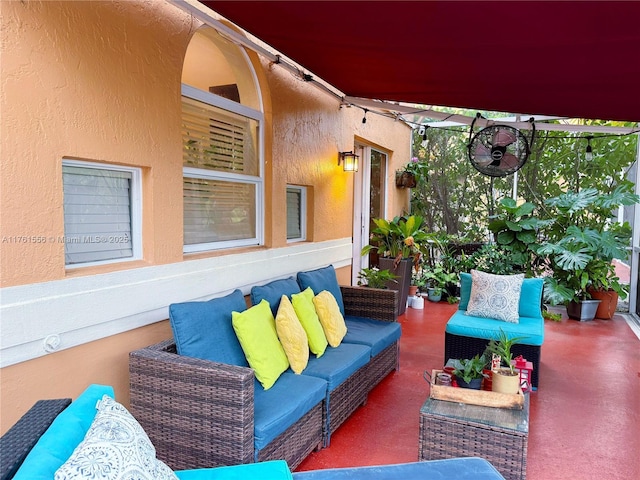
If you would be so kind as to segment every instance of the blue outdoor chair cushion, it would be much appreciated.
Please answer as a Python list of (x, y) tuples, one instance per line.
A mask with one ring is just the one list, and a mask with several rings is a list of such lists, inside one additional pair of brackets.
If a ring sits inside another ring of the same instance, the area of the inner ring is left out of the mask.
[(178, 354), (232, 365), (247, 367), (248, 363), (232, 325), (232, 311), (243, 312), (246, 308), (246, 302), (241, 291), (237, 289), (229, 295), (202, 302), (188, 302), (172, 304), (169, 308), (169, 316)]
[[(543, 278), (525, 278), (522, 284), (519, 305), (518, 313), (520, 317), (525, 317), (542, 318), (541, 304), (542, 304)], [(472, 280), (470, 273), (460, 273), (460, 300), (458, 310), (467, 310), (468, 305), (471, 292)]]
[(464, 310), (458, 310), (454, 314), (448, 321), (445, 330), (448, 333), (461, 336), (486, 339), (499, 339), (500, 330), (504, 331), (509, 338), (518, 337), (524, 337), (517, 343), (536, 346), (541, 346), (544, 341), (544, 321), (542, 317), (537, 318), (529, 317), (520, 317), (517, 324), (506, 322), (499, 320), (466, 315)]
[(345, 315), (344, 305), (340, 288), (333, 265), (329, 265), (329, 266), (310, 271), (298, 272), (297, 276), (297, 280), (301, 290), (304, 291), (307, 287), (311, 287), (312, 291), (317, 294), (324, 290), (328, 291), (334, 296), (343, 316)]
[(376, 356), (386, 348), (400, 339), (401, 333), (401, 327), (399, 323), (395, 322), (388, 322), (359, 317), (348, 316), (344, 319), (347, 326), (347, 334), (343, 340), (346, 343), (368, 345), (371, 349), (371, 357)]
[(253, 479), (276, 480), (292, 480), (292, 475), (285, 460), (274, 460), (257, 463), (219, 467), (177, 471), (175, 473), (180, 480), (244, 480)]
[(363, 345), (343, 343), (336, 347), (328, 347), (323, 355), (319, 358), (311, 356), (309, 360), (308, 365), (301, 374), (325, 379), (328, 384), (329, 393), (339, 386), (349, 377), (360, 368), (369, 362), (371, 349), (367, 346)]
[(312, 376), (298, 375), (288, 370), (282, 374), (271, 388), (265, 391), (257, 380), (254, 389), (254, 443), (256, 450), (261, 450), (321, 401), (326, 398), (327, 382), (321, 379)]
[(257, 305), (264, 299), (268, 301), (274, 316), (276, 316), (282, 295), (286, 295), (290, 300), (292, 294), (299, 293), (301, 290), (296, 280), (293, 276), (288, 278), (275, 280), (264, 285), (252, 287), (250, 295), (252, 305)]
[(53, 480), (56, 470), (62, 466), (72, 454), (74, 450), (84, 438), (95, 417), (97, 411), (95, 407), (98, 400), (102, 398), (104, 394), (114, 397), (114, 391), (111, 386), (95, 385), (90, 385), (84, 392), (63, 411), (58, 415), (27, 456), (24, 462), (13, 478), (20, 480)]

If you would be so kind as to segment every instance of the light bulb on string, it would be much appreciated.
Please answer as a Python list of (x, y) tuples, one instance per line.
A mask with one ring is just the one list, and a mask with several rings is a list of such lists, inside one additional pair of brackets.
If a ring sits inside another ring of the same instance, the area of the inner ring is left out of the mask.
[(592, 148), (591, 143), (592, 136), (588, 136), (587, 139), (587, 146), (585, 152), (585, 161), (589, 161), (593, 160), (593, 152)]

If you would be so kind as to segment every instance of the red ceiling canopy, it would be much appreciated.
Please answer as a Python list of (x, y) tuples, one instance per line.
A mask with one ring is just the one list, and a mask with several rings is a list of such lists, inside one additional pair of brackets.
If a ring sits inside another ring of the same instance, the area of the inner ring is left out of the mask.
[(200, 1), (268, 44), (347, 95), (373, 99), (528, 114), (539, 114), (581, 118), (640, 121), (640, 2), (629, 1), (220, 1)]

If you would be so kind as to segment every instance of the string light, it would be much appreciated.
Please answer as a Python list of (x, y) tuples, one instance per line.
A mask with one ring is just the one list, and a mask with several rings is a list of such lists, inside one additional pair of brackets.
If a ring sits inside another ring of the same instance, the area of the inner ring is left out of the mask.
[(585, 161), (589, 161), (593, 160), (593, 152), (591, 144), (591, 139), (592, 141), (593, 136), (587, 136), (587, 146), (585, 152)]
[(366, 124), (367, 120), (366, 115), (368, 111), (368, 109), (364, 109), (364, 115), (362, 120), (362, 124)]

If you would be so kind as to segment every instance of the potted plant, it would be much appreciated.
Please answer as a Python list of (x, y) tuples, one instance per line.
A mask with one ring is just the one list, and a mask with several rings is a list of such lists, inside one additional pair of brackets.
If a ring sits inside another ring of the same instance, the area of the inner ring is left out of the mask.
[(396, 276), (386, 269), (381, 270), (376, 267), (364, 268), (358, 273), (358, 285), (364, 285), (373, 288), (379, 288), (383, 289), (387, 288), (387, 284), (390, 282), (396, 282)]
[(450, 284), (458, 282), (458, 277), (456, 273), (446, 271), (441, 263), (437, 263), (434, 267), (425, 267), (423, 273), (423, 277), (427, 285), (428, 300), (436, 302), (441, 301), (442, 294), (446, 287)]
[(386, 286), (399, 291), (399, 299), (398, 316), (405, 312), (409, 287), (413, 270), (418, 267), (429, 236), (422, 230), (423, 218), (416, 215), (409, 216), (397, 217), (390, 221), (382, 218), (372, 220), (376, 227), (371, 231), (370, 244), (365, 246), (360, 253), (364, 256), (375, 250), (379, 256), (379, 268), (391, 271), (397, 278), (397, 282)]
[(622, 184), (611, 193), (601, 193), (592, 188), (584, 189), (578, 192), (568, 192), (544, 202), (555, 211), (554, 223), (548, 228), (548, 240), (538, 247), (537, 253), (546, 256), (547, 266), (552, 272), (552, 276), (545, 278), (545, 299), (554, 305), (566, 302), (568, 317), (584, 321), (593, 320), (600, 300), (590, 298), (594, 288), (605, 288), (615, 290), (622, 298), (626, 297), (626, 291), (619, 283), (612, 268), (612, 259), (624, 259), (628, 256), (627, 250), (630, 245), (631, 229), (628, 223), (611, 223), (612, 212), (619, 206), (636, 204), (640, 198), (632, 193), (629, 184)]
[(492, 339), (489, 343), (484, 355), (495, 355), (499, 356), (502, 367), (492, 370), (492, 391), (501, 393), (516, 394), (520, 390), (519, 372), (514, 369), (511, 347), (524, 337), (514, 337), (510, 338), (501, 328), (498, 340)]
[(414, 188), (421, 182), (427, 180), (427, 175), (428, 169), (427, 165), (416, 157), (412, 157), (411, 161), (401, 170), (396, 171), (396, 187), (401, 188)]
[(485, 355), (477, 355), (470, 359), (462, 359), (454, 362), (454, 369), (453, 373), (456, 378), (456, 381), (459, 387), (479, 390), (484, 376), (483, 371), (488, 363)]

